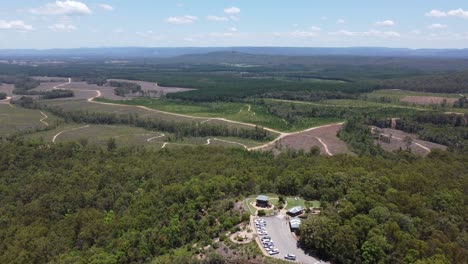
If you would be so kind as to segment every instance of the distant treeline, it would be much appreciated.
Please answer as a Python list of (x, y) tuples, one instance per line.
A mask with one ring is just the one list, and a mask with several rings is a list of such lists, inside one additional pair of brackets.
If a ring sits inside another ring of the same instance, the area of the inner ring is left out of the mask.
[(379, 89), (396, 89), (417, 91), (422, 92), (445, 93), (468, 93), (468, 72), (464, 72), (460, 73), (456, 73), (436, 75), (421, 76), (417, 77), (394, 79), (385, 80), (381, 82), (378, 86)]

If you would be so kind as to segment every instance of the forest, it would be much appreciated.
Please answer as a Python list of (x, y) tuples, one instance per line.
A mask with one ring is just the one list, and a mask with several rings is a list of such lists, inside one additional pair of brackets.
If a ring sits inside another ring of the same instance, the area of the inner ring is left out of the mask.
[(235, 209), (234, 204), (246, 195), (273, 192), (286, 195), (299, 195), (307, 199), (319, 199), (322, 203), (322, 215), (305, 221), (301, 229), (301, 244), (307, 249), (337, 263), (464, 263), (468, 260), (466, 224), (467, 211), (466, 200), (468, 155), (435, 151), (426, 158), (420, 158), (404, 152), (387, 157), (355, 156), (337, 156), (332, 159), (313, 155), (289, 152), (274, 158), (269, 153), (252, 153), (240, 150), (220, 148), (185, 148), (161, 151), (154, 151), (143, 148), (120, 148), (106, 150), (95, 146), (72, 143), (54, 145), (13, 139), (0, 144), (0, 257), (0, 263), (177, 263), (173, 259), (185, 259), (179, 263), (198, 262), (190, 257), (197, 251), (191, 245), (215, 245), (214, 238), (223, 238), (223, 233), (247, 218)]

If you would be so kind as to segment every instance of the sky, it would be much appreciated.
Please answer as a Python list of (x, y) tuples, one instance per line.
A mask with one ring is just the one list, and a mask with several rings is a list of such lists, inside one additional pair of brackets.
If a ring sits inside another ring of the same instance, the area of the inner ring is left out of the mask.
[(394, 0), (390, 1), (368, 0), (182, 0), (17, 0), (0, 0), (0, 49), (34, 49), (100, 47), (209, 47), (254, 46), (327, 47), (387, 47), (410, 48), (468, 48), (468, 0)]

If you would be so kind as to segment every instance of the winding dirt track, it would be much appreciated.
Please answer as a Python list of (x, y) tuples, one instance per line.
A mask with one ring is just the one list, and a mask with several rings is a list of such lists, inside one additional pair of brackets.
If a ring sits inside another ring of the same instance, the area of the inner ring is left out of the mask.
[(49, 124), (47, 122), (43, 121), (49, 117), (43, 112), (41, 110), (40, 113), (44, 116), (41, 120), (40, 118), (40, 122), (41, 122), (47, 126), (49, 126)]
[(209, 138), (211, 139), (207, 139), (207, 143), (204, 145), (210, 145), (212, 140), (226, 143), (238, 145), (242, 146), (245, 149), (249, 149), (247, 148), (249, 147), (244, 144), (237, 142), (225, 140), (220, 139), (216, 138)]
[[(258, 125), (226, 119), (227, 118), (208, 118), (175, 113), (158, 110), (150, 108), (143, 106), (135, 106), (119, 104), (116, 103), (98, 102), (94, 100), (102, 96), (101, 91), (97, 90), (85, 90), (69, 88), (66, 89), (73, 90), (88, 91), (92, 91), (96, 92), (96, 96), (91, 97), (87, 99), (88, 102), (97, 104), (106, 105), (118, 106), (123, 107), (135, 107), (149, 111), (170, 115), (175, 116), (194, 119), (203, 120), (201, 123), (203, 123), (214, 120), (223, 121), (229, 123), (243, 125), (251, 127), (258, 127)], [(264, 130), (275, 133), (280, 135), (272, 141), (263, 145), (255, 147), (249, 148), (246, 145), (236, 142), (227, 141), (218, 139), (214, 139), (222, 142), (240, 145), (249, 151), (261, 150), (270, 146), (274, 144), (285, 137), (302, 133), (318, 129), (336, 125), (341, 125), (344, 123), (336, 123), (327, 125), (310, 128), (304, 130), (291, 133), (282, 132), (268, 127), (263, 127)], [(317, 138), (323, 146), (326, 151), (327, 155), (332, 156), (332, 153), (328, 149), (328, 147), (321, 139)], [(68, 78), (68, 82), (55, 86), (54, 89), (64, 86), (71, 83), (71, 78)], [(54, 142), (57, 136), (66, 131), (62, 131), (54, 137), (53, 142)], [(169, 143), (165, 142), (161, 148), (165, 148)], [(248, 111), (251, 111), (251, 106), (248, 104)], [(207, 141), (207, 145), (211, 143), (211, 140)]]

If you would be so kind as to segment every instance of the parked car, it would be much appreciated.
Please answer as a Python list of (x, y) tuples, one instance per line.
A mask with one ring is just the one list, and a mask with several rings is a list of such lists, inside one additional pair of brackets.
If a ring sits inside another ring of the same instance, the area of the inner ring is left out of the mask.
[(287, 254), (283, 257), (286, 259), (291, 260), (296, 260), (296, 256), (293, 254)]

